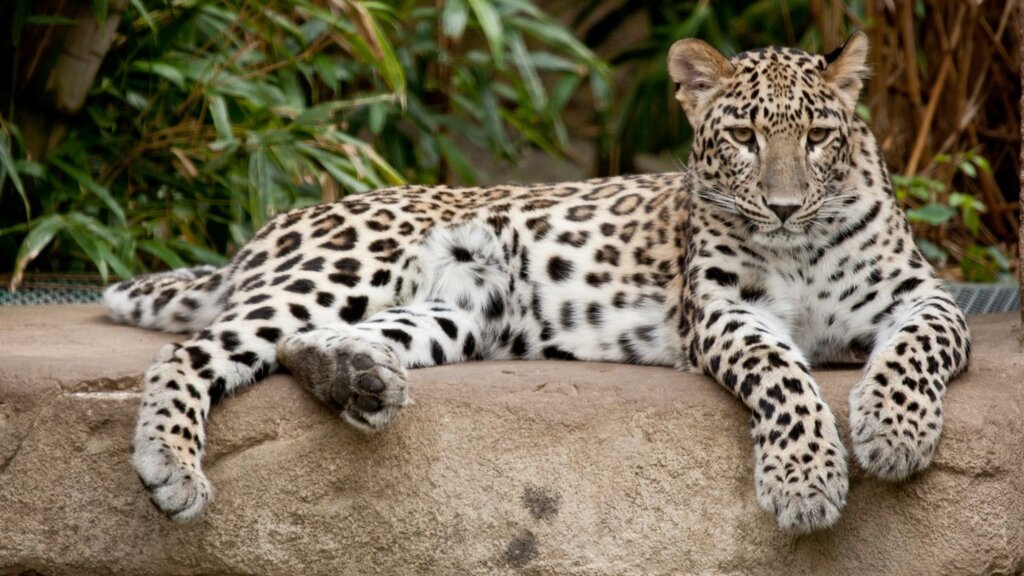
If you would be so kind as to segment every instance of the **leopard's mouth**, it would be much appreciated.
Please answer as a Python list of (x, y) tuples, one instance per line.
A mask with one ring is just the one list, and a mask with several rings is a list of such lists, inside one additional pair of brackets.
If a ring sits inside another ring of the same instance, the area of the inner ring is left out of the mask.
[(756, 230), (751, 234), (749, 238), (751, 242), (757, 245), (769, 248), (782, 249), (793, 249), (802, 247), (808, 244), (808, 239), (804, 230), (794, 230), (790, 227), (781, 225), (773, 229), (767, 230)]

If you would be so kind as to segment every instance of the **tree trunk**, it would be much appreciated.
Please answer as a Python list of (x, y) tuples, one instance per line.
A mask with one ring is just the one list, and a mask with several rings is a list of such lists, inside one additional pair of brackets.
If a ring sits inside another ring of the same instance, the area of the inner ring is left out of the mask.
[(76, 0), (39, 0), (30, 3), (30, 14), (70, 18), (76, 24), (64, 25), (27, 25), (22, 29), (14, 58), (13, 86), (8, 87), (14, 102), (14, 123), (21, 128), (31, 160), (42, 160), (63, 140), (67, 130), (66, 118), (80, 112), (101, 64), (110, 46), (128, 0), (110, 0), (106, 17), (102, 23), (96, 20), (87, 2)]

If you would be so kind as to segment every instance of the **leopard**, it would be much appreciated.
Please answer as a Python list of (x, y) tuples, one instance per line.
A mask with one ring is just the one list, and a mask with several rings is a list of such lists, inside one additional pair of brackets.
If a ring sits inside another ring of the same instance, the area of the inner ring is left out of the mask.
[(670, 47), (667, 65), (675, 96), (694, 133), (686, 165), (676, 172), (598, 178), (580, 182), (482, 187), (406, 186), (386, 188), (276, 215), (222, 267), (206, 266), (159, 272), (112, 284), (103, 293), (109, 318), (122, 323), (189, 335), (162, 348), (145, 374), (130, 460), (155, 507), (175, 522), (195, 521), (211, 503), (214, 490), (201, 465), (208, 440), (205, 428), (212, 406), (282, 367), (339, 418), (362, 432), (383, 431), (410, 402), (409, 369), (483, 360), (556, 359), (666, 366), (714, 379), (749, 410), (755, 499), (786, 532), (806, 533), (835, 526), (847, 501), (851, 463), (833, 411), (824, 400), (811, 368), (855, 361), (864, 367), (849, 395), (849, 440), (856, 463), (868, 476), (900, 482), (930, 466), (940, 439), (946, 386), (970, 363), (970, 334), (963, 314), (915, 243), (909, 221), (898, 204), (880, 147), (856, 107), (868, 72), (868, 37), (859, 32), (825, 56), (787, 47), (764, 47), (728, 57), (700, 39), (681, 39)]

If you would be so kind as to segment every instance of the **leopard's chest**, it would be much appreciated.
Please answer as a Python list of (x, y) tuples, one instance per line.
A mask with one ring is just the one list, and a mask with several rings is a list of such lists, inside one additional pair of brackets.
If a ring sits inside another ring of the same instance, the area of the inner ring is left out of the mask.
[(849, 307), (844, 304), (854, 280), (839, 276), (828, 267), (812, 267), (804, 263), (789, 264), (767, 271), (760, 280), (767, 296), (761, 301), (769, 311), (784, 322), (793, 341), (813, 364), (862, 361), (865, 347), (863, 335), (868, 328), (859, 316), (851, 313)]

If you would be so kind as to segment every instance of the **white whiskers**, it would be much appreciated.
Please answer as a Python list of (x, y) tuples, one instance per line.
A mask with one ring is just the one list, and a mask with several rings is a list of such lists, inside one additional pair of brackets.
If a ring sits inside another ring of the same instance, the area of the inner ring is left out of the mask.
[(731, 215), (742, 215), (737, 205), (735, 196), (722, 189), (719, 185), (703, 179), (693, 170), (686, 166), (679, 158), (674, 158), (680, 169), (686, 176), (688, 188), (687, 192), (705, 203), (711, 208), (723, 213)]

